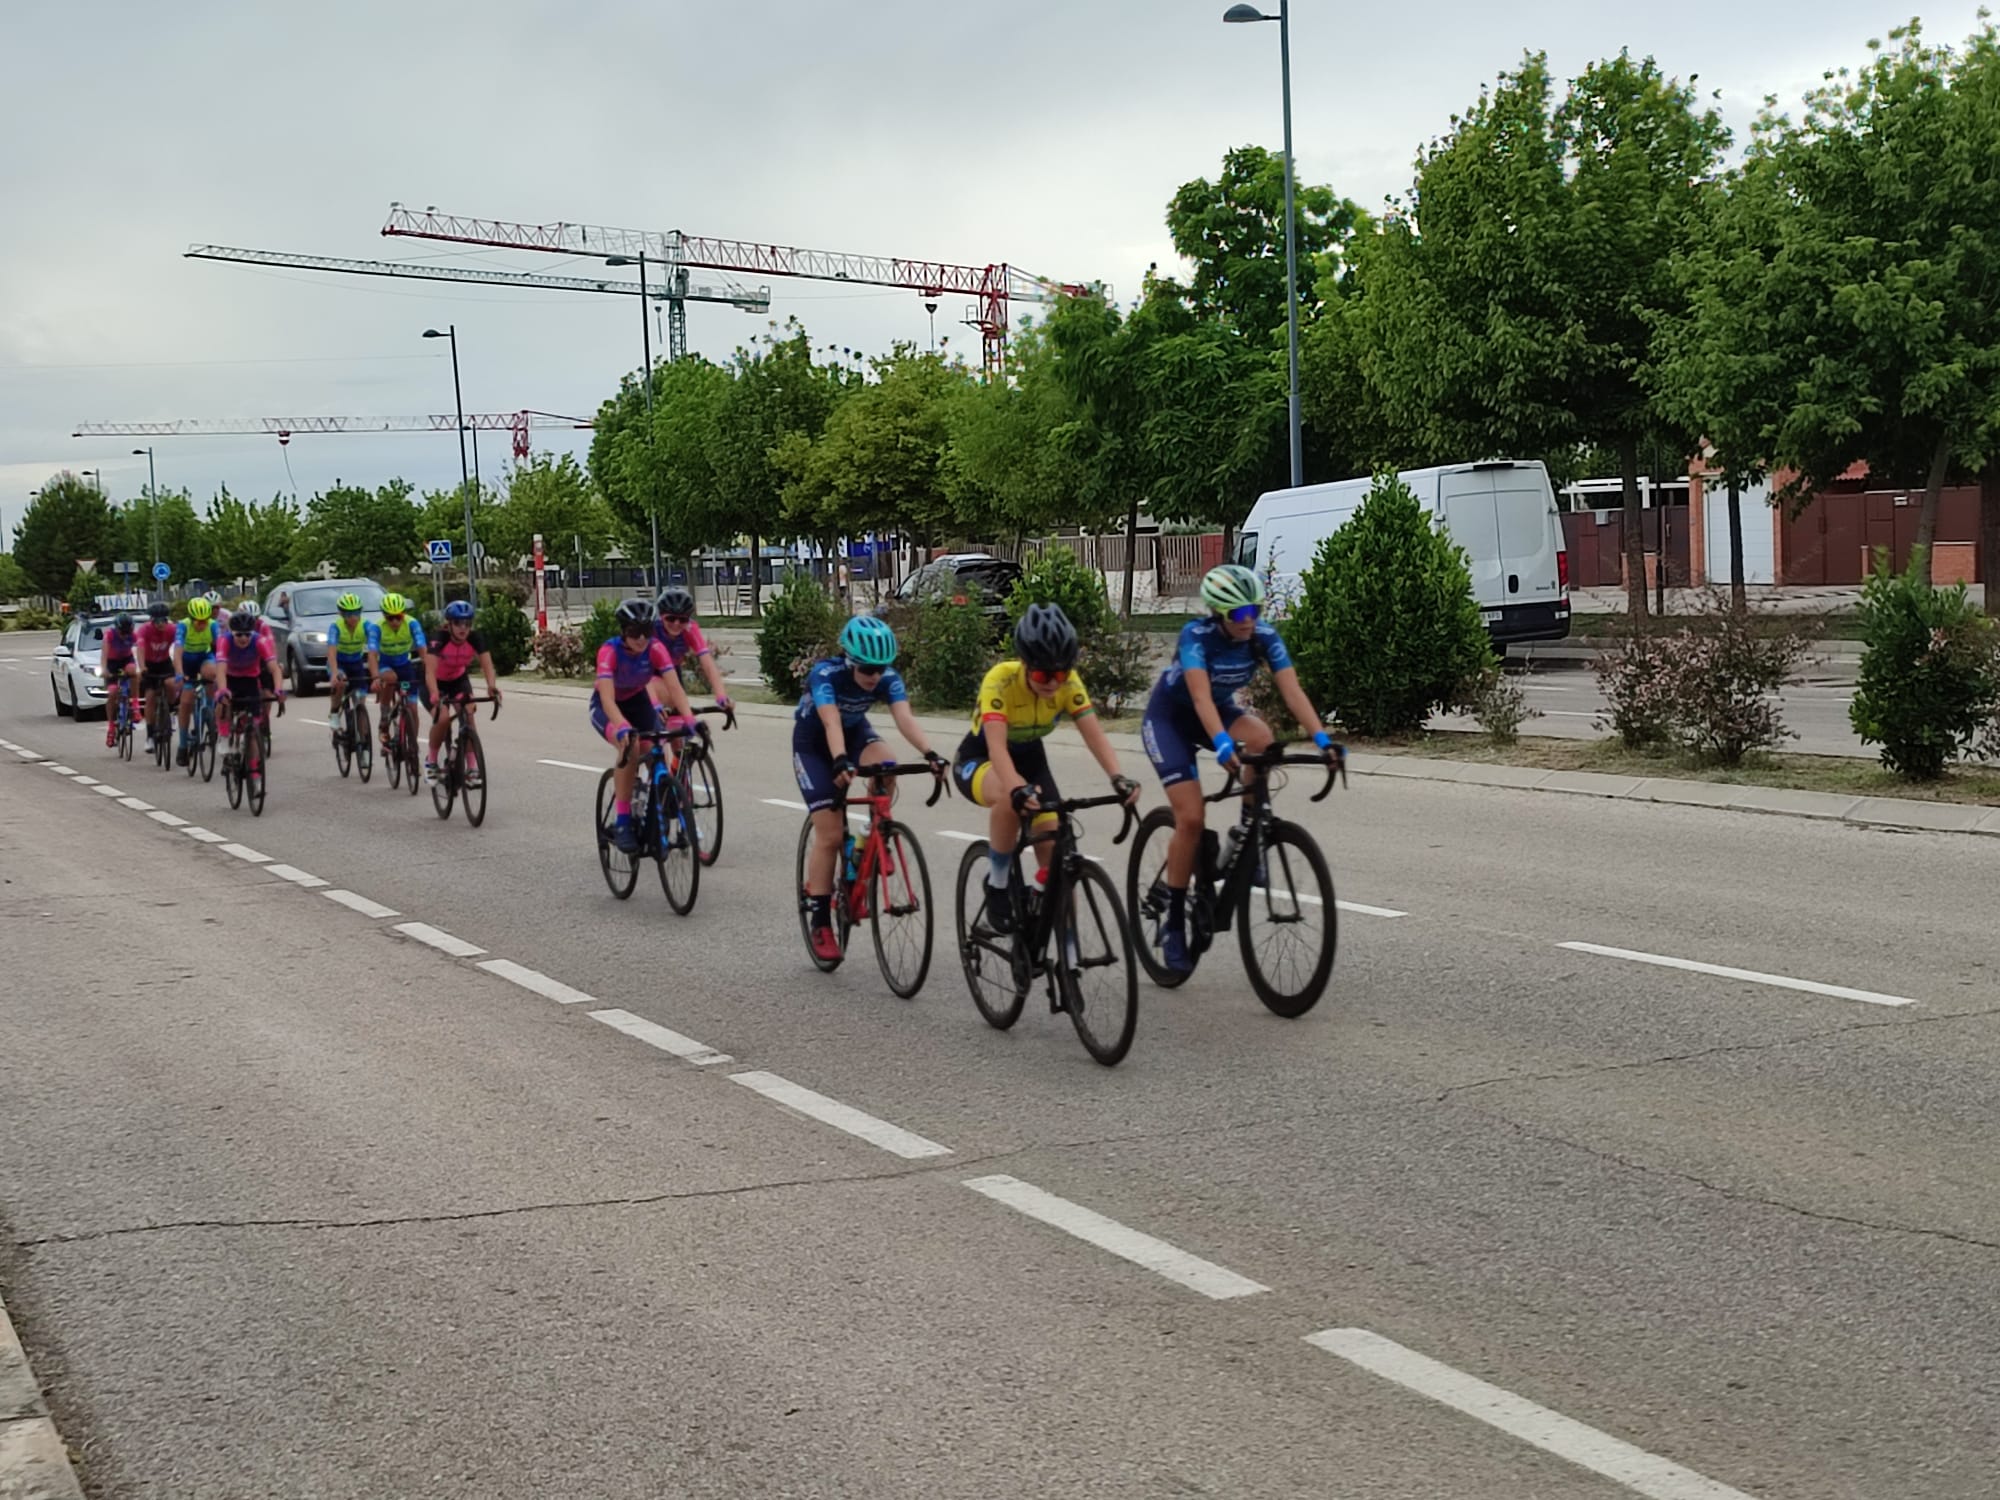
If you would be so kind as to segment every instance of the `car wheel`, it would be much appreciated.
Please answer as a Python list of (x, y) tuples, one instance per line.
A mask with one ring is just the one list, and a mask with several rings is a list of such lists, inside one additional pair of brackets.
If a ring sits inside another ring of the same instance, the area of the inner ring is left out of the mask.
[(313, 680), (309, 671), (305, 669), (297, 652), (288, 652), (288, 670), (291, 694), (296, 697), (310, 696), (313, 690)]
[(75, 708), (73, 704), (65, 704), (53, 677), (51, 683), (51, 691), (55, 712), (58, 717), (73, 717), (75, 713)]

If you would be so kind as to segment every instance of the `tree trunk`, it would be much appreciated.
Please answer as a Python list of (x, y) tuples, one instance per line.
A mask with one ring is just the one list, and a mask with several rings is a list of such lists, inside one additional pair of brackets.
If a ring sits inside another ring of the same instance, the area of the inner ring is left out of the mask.
[(1745, 578), (1743, 531), (1740, 484), (1733, 478), (1728, 485), (1727, 496), (1728, 532), (1731, 550), (1730, 573), (1731, 602), (1733, 611), (1740, 615), (1747, 611), (1747, 594)]
[[(1622, 478), (1622, 530), (1629, 618), (1635, 626), (1644, 626), (1648, 616), (1642, 507), (1638, 481), (1638, 444), (1636, 438), (1627, 438), (1620, 443)], [(1664, 573), (1664, 557), (1660, 565)]]
[(1984, 608), (1987, 615), (2000, 617), (2000, 455), (1990, 456), (1981, 480), (1980, 521), (1978, 561), (1983, 590)]
[(1140, 501), (1135, 495), (1128, 511), (1125, 533), (1125, 551), (1121, 614), (1128, 621), (1132, 615), (1134, 580), (1136, 556), (1136, 538)]
[(1918, 520), (1915, 547), (1922, 550), (1924, 580), (1928, 585), (1934, 582), (1933, 554), (1935, 534), (1942, 489), (1951, 451), (1951, 440), (1948, 434), (1941, 437), (1929, 473)]
[(750, 591), (751, 615), (752, 619), (761, 617), (761, 537), (753, 532), (749, 538), (750, 566)]

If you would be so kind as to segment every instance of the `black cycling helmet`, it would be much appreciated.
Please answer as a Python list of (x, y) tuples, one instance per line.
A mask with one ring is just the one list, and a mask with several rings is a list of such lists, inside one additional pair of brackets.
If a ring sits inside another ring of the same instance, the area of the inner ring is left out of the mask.
[(656, 619), (656, 611), (652, 602), (642, 598), (633, 598), (623, 601), (617, 608), (615, 614), (621, 632), (632, 629), (650, 629)]
[(1044, 671), (1070, 670), (1075, 666), (1081, 648), (1077, 631), (1060, 608), (1051, 604), (1035, 604), (1026, 611), (1015, 626), (1014, 637), (1019, 656), (1029, 668)]
[(115, 617), (114, 626), (117, 631), (128, 634), (132, 631), (134, 624), (133, 618), (128, 612), (121, 612)]
[(238, 608), (229, 618), (229, 627), (232, 634), (243, 633), (248, 634), (257, 632), (259, 624), (258, 616), (247, 610)]
[(696, 613), (696, 602), (694, 596), (686, 587), (670, 586), (660, 592), (657, 599), (657, 610), (660, 615), (691, 617)]
[(148, 614), (151, 619), (156, 621), (165, 620), (170, 617), (170, 608), (164, 601), (154, 601), (149, 605)]

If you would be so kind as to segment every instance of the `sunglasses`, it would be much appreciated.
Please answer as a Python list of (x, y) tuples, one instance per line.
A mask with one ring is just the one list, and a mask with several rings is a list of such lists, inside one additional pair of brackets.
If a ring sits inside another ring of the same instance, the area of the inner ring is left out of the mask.
[(1056, 669), (1052, 670), (1030, 669), (1029, 675), (1035, 683), (1045, 685), (1053, 684), (1059, 685), (1067, 682), (1071, 675), (1070, 669)]
[(1248, 604), (1229, 611), (1227, 617), (1231, 621), (1237, 623), (1244, 623), (1253, 622), (1261, 618), (1262, 606), (1258, 604)]
[(692, 616), (668, 614), (660, 617), (662, 623), (670, 625), (687, 625), (690, 621)]
[(234, 640), (248, 642), (255, 634), (255, 630), (240, 630), (232, 629), (230, 633)]
[(849, 658), (848, 665), (850, 672), (855, 675), (879, 676), (887, 669), (877, 665), (868, 665), (857, 662)]

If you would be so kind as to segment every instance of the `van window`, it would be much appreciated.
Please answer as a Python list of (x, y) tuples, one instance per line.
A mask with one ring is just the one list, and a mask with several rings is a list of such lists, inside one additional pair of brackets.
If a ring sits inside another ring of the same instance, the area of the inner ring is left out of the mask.
[(1240, 565), (1254, 570), (1257, 566), (1258, 532), (1246, 531), (1239, 534), (1234, 562)]

